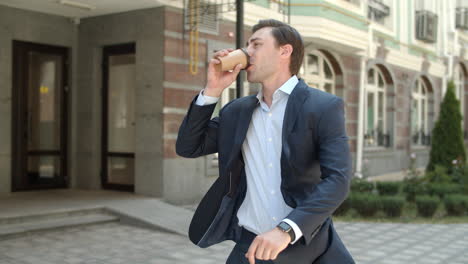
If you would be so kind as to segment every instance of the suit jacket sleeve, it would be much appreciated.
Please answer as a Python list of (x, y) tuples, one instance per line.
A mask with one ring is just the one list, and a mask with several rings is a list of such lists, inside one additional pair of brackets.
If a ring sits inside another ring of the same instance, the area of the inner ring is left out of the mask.
[(190, 158), (194, 158), (205, 155), (211, 154), (217, 152), (217, 137), (219, 122), (218, 116), (210, 120), (210, 119), (215, 108), (216, 104), (200, 106), (195, 103), (198, 95), (192, 102), (188, 111), (180, 127), (176, 143), (176, 153), (183, 157)]
[(322, 223), (330, 216), (346, 197), (348, 193), (351, 176), (351, 162), (348, 141), (345, 128), (344, 107), (343, 99), (335, 96), (331, 103), (327, 104), (321, 115), (317, 124), (318, 157), (320, 165), (322, 180), (308, 194), (287, 217), (293, 221), (299, 226), (303, 233), (306, 244), (309, 244), (312, 239), (320, 228)]

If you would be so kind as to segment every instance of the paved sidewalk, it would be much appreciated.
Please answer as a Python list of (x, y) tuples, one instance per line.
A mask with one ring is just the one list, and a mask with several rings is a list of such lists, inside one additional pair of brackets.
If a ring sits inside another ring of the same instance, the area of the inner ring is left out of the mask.
[[(143, 264), (223, 264), (233, 246), (233, 242), (227, 242), (205, 249), (201, 249), (195, 246), (184, 236), (114, 223), (71, 228), (38, 233), (22, 237), (0, 241), (0, 263), (5, 264), (118, 264), (122, 263)], [(337, 229), (346, 244), (358, 263), (367, 264), (438, 264), (468, 264), (468, 224), (458, 225), (437, 225), (369, 223), (336, 223)]]
[[(159, 199), (118, 192), (103, 191), (57, 190), (56, 191), (16, 193), (8, 196), (0, 196), (0, 219), (25, 215), (30, 215), (95, 208), (106, 208), (126, 218), (134, 219), (135, 223), (151, 228), (146, 229), (115, 223), (77, 227), (31, 234), (6, 240), (0, 240), (0, 264), (117, 264), (121, 263), (136, 264), (177, 264), (181, 263), (208, 264), (223, 264), (233, 245), (231, 241), (205, 249), (201, 249), (191, 244), (187, 237), (188, 225), (193, 214), (193, 206), (181, 207), (170, 205)], [(443, 264), (468, 264), (468, 224), (454, 224), (448, 225), (434, 224), (358, 223), (334, 223), (338, 232), (358, 263), (367, 264)], [(172, 233), (161, 231), (162, 227)]]

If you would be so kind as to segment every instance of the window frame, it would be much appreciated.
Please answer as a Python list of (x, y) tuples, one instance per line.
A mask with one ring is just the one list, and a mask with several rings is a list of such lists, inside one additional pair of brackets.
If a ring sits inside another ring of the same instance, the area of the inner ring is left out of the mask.
[[(332, 94), (336, 95), (336, 74), (332, 64), (326, 57), (323, 53), (317, 50), (313, 50), (305, 53), (304, 62), (303, 60), (303, 65), (300, 70), (301, 75), (303, 76), (309, 86), (316, 88), (322, 91), (328, 92)], [(317, 63), (318, 67), (318, 74), (313, 74), (308, 72), (309, 70), (309, 55), (313, 55), (319, 58)], [(325, 78), (324, 63), (326, 63), (332, 74), (332, 79)], [(327, 83), (331, 85), (330, 91), (326, 91), (324, 87)]]
[[(410, 123), (411, 135), (412, 140), (411, 141), (413, 145), (422, 146), (428, 145), (428, 142), (424, 143), (421, 135), (421, 131), (426, 136), (430, 137), (429, 128), (429, 98), (430, 92), (425, 81), (423, 77), (419, 77), (415, 82), (416, 83), (412, 86), (411, 97), (412, 101), (411, 106), (411, 113), (412, 111)], [(416, 112), (417, 121), (416, 119), (417, 134), (414, 133), (413, 124), (413, 104), (415, 101), (417, 106), (416, 108), (417, 114)], [(418, 136), (417, 137), (417, 142), (414, 142), (414, 137)], [(415, 92), (415, 86), (417, 86), (417, 90)], [(422, 124), (423, 119), (424, 123)]]
[[(388, 137), (386, 146), (384, 143), (380, 144), (379, 139), (379, 121), (382, 120), (382, 125), (381, 132), (383, 136), (389, 137), (389, 134), (384, 133), (388, 130), (387, 109), (387, 95), (388, 85), (385, 80), (384, 75), (381, 69), (375, 65), (368, 69), (366, 76), (366, 82), (365, 93), (366, 93), (364, 105), (365, 109), (364, 120), (364, 143), (366, 148), (373, 147), (390, 147), (389, 140)], [(368, 118), (368, 113), (369, 109), (368, 100), (370, 92), (373, 97), (373, 104), (372, 108), (376, 110), (374, 114), (373, 127), (371, 134), (373, 133), (373, 135), (369, 135)], [(373, 71), (373, 83), (369, 83), (369, 75), (370, 71)], [(381, 88), (379, 85), (379, 77), (382, 81), (383, 85)], [(379, 97), (379, 93), (382, 93), (382, 102), (380, 102)], [(379, 113), (380, 105), (382, 103), (382, 113)]]

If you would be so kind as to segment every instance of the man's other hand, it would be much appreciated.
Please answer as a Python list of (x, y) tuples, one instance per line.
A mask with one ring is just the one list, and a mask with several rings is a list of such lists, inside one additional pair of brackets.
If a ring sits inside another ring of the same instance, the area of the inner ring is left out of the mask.
[(280, 252), (282, 252), (288, 245), (291, 241), (290, 235), (286, 233), (275, 227), (275, 228), (265, 233), (258, 235), (253, 241), (245, 255), (246, 258), (248, 258), (250, 264), (255, 264), (255, 258), (261, 260), (275, 260)]

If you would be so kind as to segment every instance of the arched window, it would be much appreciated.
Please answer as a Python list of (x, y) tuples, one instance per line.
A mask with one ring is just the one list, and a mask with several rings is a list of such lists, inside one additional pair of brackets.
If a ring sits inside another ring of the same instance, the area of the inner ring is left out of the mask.
[(429, 113), (429, 94), (430, 90), (422, 77), (415, 81), (412, 91), (411, 118), (411, 132), (412, 140), (413, 144), (420, 145), (430, 145)]
[(387, 97), (386, 93), (387, 87), (382, 71), (376, 66), (370, 68), (367, 74), (365, 113), (365, 123), (364, 121), (365, 129), (365, 146), (381, 146), (388, 147), (390, 141), (387, 121)]
[(464, 96), (465, 73), (464, 72), (461, 64), (457, 64), (454, 70), (454, 77), (455, 91), (457, 98), (460, 102), (461, 109), (460, 110), (463, 116), (464, 112)]
[(304, 63), (301, 69), (301, 74), (304, 78), (309, 86), (313, 87), (332, 94), (335, 94), (335, 73), (333, 70), (332, 64), (330, 62), (320, 51), (315, 50), (307, 53), (304, 59)]

